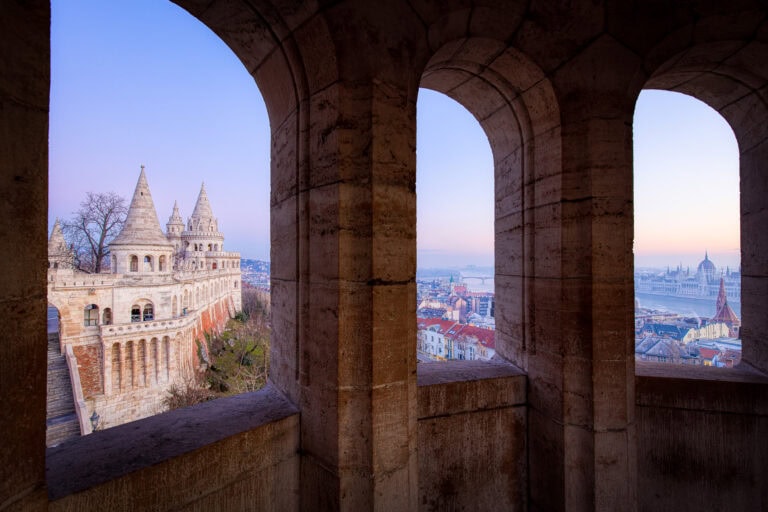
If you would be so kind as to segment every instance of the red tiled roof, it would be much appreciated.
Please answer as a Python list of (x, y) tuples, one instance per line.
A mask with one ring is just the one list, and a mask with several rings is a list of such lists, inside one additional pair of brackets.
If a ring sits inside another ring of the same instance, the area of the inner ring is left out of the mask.
[(700, 356), (704, 359), (711, 360), (717, 355), (719, 354), (719, 351), (714, 349), (704, 348), (700, 348), (699, 351)]
[(463, 325), (454, 333), (449, 333), (449, 336), (455, 339), (459, 339), (463, 337), (476, 339), (479, 343), (488, 348), (495, 349), (495, 332), (494, 330), (468, 325)]
[(713, 322), (723, 322), (732, 326), (740, 326), (740, 321), (732, 309), (726, 301), (717, 313), (712, 319)]
[(431, 319), (419, 319), (416, 327), (420, 330), (431, 330), (435, 331), (434, 327), (437, 327), (436, 332), (443, 333), (447, 332), (455, 325), (457, 325), (457, 322), (453, 320)]

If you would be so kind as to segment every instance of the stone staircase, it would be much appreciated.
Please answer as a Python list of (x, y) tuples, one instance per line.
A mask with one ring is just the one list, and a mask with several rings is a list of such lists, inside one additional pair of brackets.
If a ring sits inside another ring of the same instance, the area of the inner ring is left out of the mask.
[(60, 352), (58, 332), (49, 332), (48, 337), (47, 405), (46, 438), (46, 446), (54, 446), (66, 440), (80, 435), (80, 430), (75, 408), (69, 371), (65, 356)]

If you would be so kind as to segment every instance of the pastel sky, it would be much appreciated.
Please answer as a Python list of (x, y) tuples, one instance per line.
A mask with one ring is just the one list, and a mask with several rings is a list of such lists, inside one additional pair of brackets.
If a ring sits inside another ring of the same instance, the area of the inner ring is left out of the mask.
[[(49, 223), (71, 216), (87, 191), (113, 191), (130, 199), (142, 163), (145, 167), (160, 223), (164, 228), (176, 199), (185, 220), (191, 212), (203, 180), (228, 250), (240, 251), (245, 258), (269, 258), (269, 127), (265, 107), (254, 81), (226, 45), (197, 20), (171, 2), (152, 0), (107, 3), (102, 0), (53, 0), (52, 5), (52, 85), (51, 90)], [(647, 91), (640, 95), (635, 116), (636, 265), (696, 265), (707, 249), (717, 265), (738, 266), (738, 153), (734, 137), (725, 121), (703, 103), (679, 94)], [(493, 167), (489, 144), (479, 125), (465, 109), (441, 94), (422, 89), (419, 94), (417, 123), (418, 266), (493, 264)]]

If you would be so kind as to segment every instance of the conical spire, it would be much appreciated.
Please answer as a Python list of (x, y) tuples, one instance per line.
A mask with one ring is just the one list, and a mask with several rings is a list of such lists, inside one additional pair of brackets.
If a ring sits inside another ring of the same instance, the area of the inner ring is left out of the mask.
[(180, 214), (177, 202), (176, 200), (174, 203), (172, 215), (169, 217), (169, 221), (168, 224), (182, 224), (183, 226), (183, 220)]
[(217, 222), (213, 214), (206, 192), (204, 183), (203, 183), (195, 206), (192, 214), (190, 218), (188, 229), (191, 231), (210, 231), (217, 232), (218, 230)]
[(49, 240), (48, 249), (49, 253), (54, 252), (59, 252), (67, 250), (66, 242), (64, 238), (63, 233), (61, 229), (59, 220), (60, 219), (56, 218)]
[(170, 245), (161, 229), (148, 185), (143, 164), (132, 200), (129, 208), (124, 226), (119, 235), (109, 245), (161, 245), (165, 246)]
[(716, 314), (719, 313), (727, 301), (727, 297), (724, 282), (724, 280), (721, 276), (719, 291), (716, 302)]

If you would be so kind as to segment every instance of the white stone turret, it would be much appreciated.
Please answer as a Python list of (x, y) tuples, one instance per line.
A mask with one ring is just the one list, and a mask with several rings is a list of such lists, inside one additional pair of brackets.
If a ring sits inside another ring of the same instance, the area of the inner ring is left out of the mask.
[(57, 218), (53, 227), (48, 246), (48, 259), (49, 263), (48, 267), (51, 269), (60, 269), (65, 268), (70, 269), (74, 267), (74, 256), (73, 252), (67, 245), (62, 232), (58, 218)]
[(175, 200), (174, 204), (173, 211), (166, 226), (166, 236), (173, 245), (174, 247), (174, 258), (182, 252), (182, 241), (181, 234), (185, 229), (185, 225), (179, 211), (177, 202)]
[(206, 257), (213, 253), (223, 252), (224, 235), (218, 231), (218, 220), (214, 217), (203, 183), (194, 210), (187, 223), (187, 228), (181, 235), (186, 261), (192, 262), (193, 268), (206, 268)]
[(110, 244), (110, 251), (112, 255), (112, 272), (122, 274), (136, 274), (169, 273), (172, 269), (173, 246), (162, 232), (145, 174), (143, 165), (123, 228), (120, 233)]

